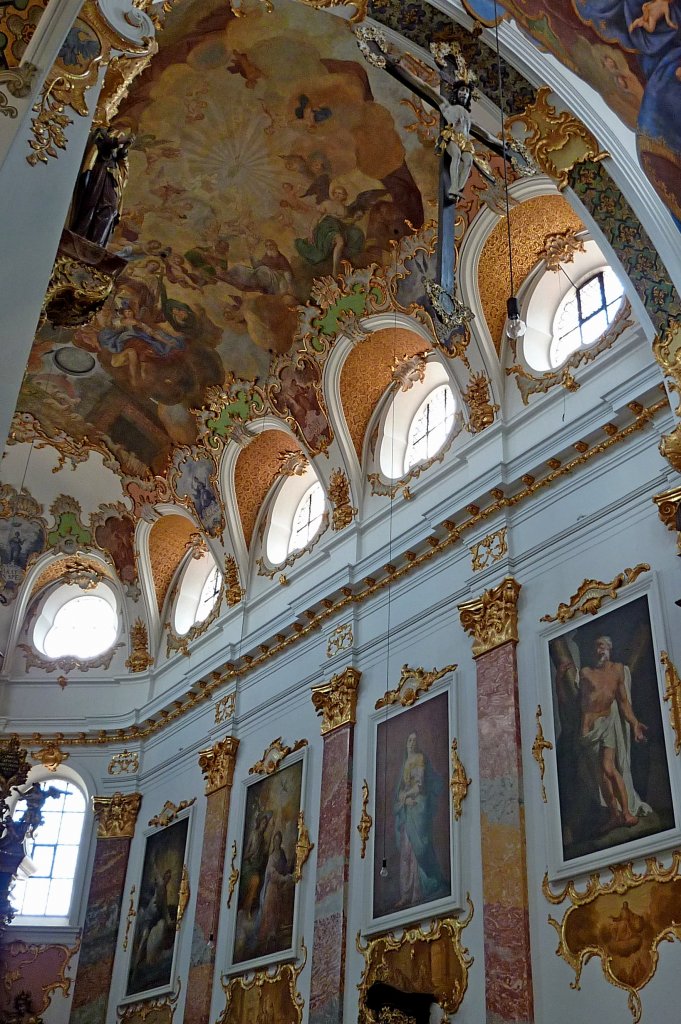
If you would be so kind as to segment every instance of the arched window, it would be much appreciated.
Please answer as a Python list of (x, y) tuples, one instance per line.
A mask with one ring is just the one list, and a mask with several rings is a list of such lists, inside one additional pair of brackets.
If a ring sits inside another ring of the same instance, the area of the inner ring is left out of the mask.
[[(26, 841), (26, 857), (19, 869), (19, 874), (11, 892), (11, 902), (17, 917), (30, 918), (59, 919), (60, 923), (68, 921), (72, 910), (74, 883), (78, 873), (80, 850), (87, 805), (84, 791), (73, 781), (63, 777), (51, 778), (39, 782), (41, 790), (53, 788), (59, 795), (48, 797), (43, 806), (42, 813), (43, 821)], [(27, 800), (20, 796), (13, 810), (13, 821), (20, 821), (28, 807)]]
[(443, 364), (437, 359), (431, 359), (426, 362), (423, 379), (397, 391), (382, 415), (382, 436), (379, 454), (379, 464), (382, 475), (388, 479), (394, 480), (402, 478), (421, 463), (427, 463), (438, 454), (452, 437), (457, 423), (461, 421), (456, 400), (449, 382), (450, 378)]
[(454, 396), (448, 384), (443, 384), (431, 391), (417, 411), (410, 425), (404, 464), (405, 474), (416, 464), (430, 459), (442, 448), (453, 428), (455, 415)]
[(324, 492), (318, 480), (308, 489), (299, 502), (293, 517), (293, 525), (288, 547), (288, 553), (301, 549), (307, 546), (320, 529), (325, 506)]
[(621, 307), (624, 293), (621, 283), (611, 268), (606, 266), (590, 277), (578, 287), (570, 289), (561, 302), (554, 318), (553, 335), (550, 351), (550, 361), (553, 368), (559, 366), (578, 348), (591, 346), (603, 335)]
[(319, 536), (327, 521), (325, 492), (312, 466), (308, 464), (303, 473), (290, 475), (280, 484), (272, 502), (263, 508), (263, 513), (268, 521), (265, 545), (267, 561), (274, 566), (284, 563), (288, 558), (312, 545)]
[(204, 551), (199, 558), (190, 559), (185, 569), (180, 582), (173, 617), (173, 626), (178, 635), (185, 635), (192, 627), (205, 621), (213, 611), (218, 601), (222, 587), (223, 575), (210, 551)]
[(95, 658), (111, 648), (116, 641), (120, 628), (120, 620), (117, 599), (112, 587), (101, 581), (85, 593), (77, 585), (67, 584), (57, 586), (44, 602), (33, 631), (33, 641), (36, 648), (46, 657), (52, 659), (68, 656), (84, 659)]

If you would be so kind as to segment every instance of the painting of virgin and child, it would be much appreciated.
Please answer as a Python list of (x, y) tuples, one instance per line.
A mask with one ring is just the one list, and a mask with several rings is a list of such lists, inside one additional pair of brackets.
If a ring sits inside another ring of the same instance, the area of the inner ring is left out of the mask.
[(242, 965), (251, 961), (262, 963), (280, 959), (293, 951), (296, 890), (294, 875), (295, 868), (298, 815), (300, 811), (304, 761), (300, 758), (268, 776), (249, 785), (247, 791), (232, 963)]

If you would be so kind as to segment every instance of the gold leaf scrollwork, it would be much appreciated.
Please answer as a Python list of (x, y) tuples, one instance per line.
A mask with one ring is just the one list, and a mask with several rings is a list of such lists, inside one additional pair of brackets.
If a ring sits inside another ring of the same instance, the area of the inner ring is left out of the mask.
[(226, 999), (226, 1005), (216, 1024), (241, 1024), (245, 1021), (285, 1022), (289, 1024), (302, 1024), (304, 1001), (297, 989), (297, 981), (307, 962), (307, 949), (301, 940), (301, 963), (279, 964), (275, 970), (261, 970), (221, 980)]
[(177, 819), (182, 812), (196, 803), (196, 796), (190, 800), (183, 800), (177, 805), (170, 800), (166, 801), (161, 812), (149, 820), (148, 825), (151, 827), (165, 828)]
[(334, 469), (331, 474), (329, 485), (329, 497), (333, 505), (332, 518), (332, 531), (339, 531), (348, 526), (359, 510), (351, 505), (349, 480), (341, 469)]
[(310, 842), (309, 833), (305, 824), (303, 810), (298, 813), (298, 828), (297, 839), (295, 849), (295, 865), (293, 875), (295, 883), (300, 882), (302, 878), (302, 870), (304, 865), (308, 859), (315, 844)]
[(222, 724), (232, 718), (234, 714), (236, 705), (236, 691), (235, 691), (216, 701), (214, 708), (214, 718), (215, 724)]
[(365, 778), (362, 785), (362, 812), (357, 829), (361, 838), (361, 849), (360, 853), (361, 859), (364, 859), (366, 854), (366, 847), (373, 823), (372, 816), (368, 814), (369, 789), (368, 784)]
[(176, 931), (178, 931), (185, 913), (191, 894), (188, 869), (186, 863), (183, 867), (179, 886), (176, 925)]
[(136, 884), (131, 887), (129, 899), (130, 901), (126, 919), (126, 924), (124, 938), (122, 944), (122, 948), (124, 952), (127, 951), (129, 941), (129, 934), (133, 921), (136, 916), (136, 911), (134, 905), (134, 895), (136, 891)]
[(351, 623), (343, 623), (336, 627), (329, 635), (326, 651), (327, 657), (331, 657), (343, 651), (352, 648), (354, 641), (354, 637)]
[(544, 781), (545, 770), (544, 757), (544, 751), (553, 750), (553, 744), (544, 737), (542, 723), (541, 724), (542, 710), (541, 705), (537, 705), (535, 716), (536, 718), (537, 730), (535, 738), (531, 749), (532, 755), (539, 768), (540, 774), (542, 801), (547, 804), (547, 796)]
[(148, 645), (148, 633), (146, 624), (138, 617), (133, 623), (130, 630), (130, 639), (131, 651), (130, 655), (124, 664), (131, 672), (136, 673), (143, 672), (153, 664), (154, 660), (149, 652)]
[(143, 1001), (130, 1003), (116, 1008), (116, 1018), (117, 1024), (145, 1024), (149, 1018), (151, 1024), (172, 1024), (182, 985), (179, 977), (175, 991), (153, 999), (147, 999)]
[(575, 234), (574, 230), (568, 229), (566, 231), (548, 234), (545, 238), (543, 248), (538, 255), (545, 262), (547, 270), (555, 273), (559, 272), (563, 263), (573, 263), (575, 252), (585, 252), (584, 241)]
[(681, 928), (677, 908), (681, 899), (681, 852), (675, 850), (670, 867), (664, 867), (653, 857), (646, 858), (644, 872), (636, 873), (631, 862), (610, 866), (611, 880), (602, 883), (598, 871), (590, 876), (583, 891), (579, 891), (572, 880), (555, 893), (545, 875), (542, 887), (545, 898), (555, 906), (569, 899), (571, 904), (560, 922), (549, 916), (548, 920), (559, 936), (558, 953), (576, 972), (571, 987), (579, 990), (583, 965), (595, 955), (600, 959), (604, 976), (609, 983), (627, 992), (629, 1009), (635, 1022), (640, 1021), (642, 1009), (640, 991), (655, 975), (659, 958), (658, 947), (663, 940), (681, 939)]
[(456, 670), (458, 666), (454, 664), (450, 664), (439, 670), (435, 669), (428, 671), (422, 668), (410, 668), (406, 663), (402, 668), (399, 682), (396, 688), (386, 691), (383, 696), (376, 701), (375, 706), (376, 710), (399, 704), (405, 707), (412, 707), (423, 694), (427, 692), (435, 682), (447, 674)]
[(124, 794), (117, 791), (112, 797), (93, 797), (93, 804), (94, 814), (97, 821), (97, 833), (98, 839), (133, 838), (135, 826), (143, 795), (139, 793)]
[(312, 701), (317, 714), (322, 717), (321, 734), (324, 735), (347, 724), (354, 724), (355, 720), (358, 689), (361, 676), (361, 672), (353, 667), (348, 667), (342, 672), (332, 677), (329, 683), (312, 687)]
[(354, 12), (348, 20), (352, 23), (358, 23), (364, 20), (367, 15), (369, 0), (300, 0), (304, 4), (318, 10), (341, 6), (354, 8)]
[(472, 433), (479, 433), (494, 422), (496, 414), (499, 410), (499, 405), (492, 402), (490, 396), (490, 383), (488, 379), (483, 373), (479, 372), (471, 375), (467, 388), (462, 394), (469, 412), (469, 427)]
[(664, 700), (670, 704), (670, 719), (675, 735), (675, 752), (677, 756), (681, 751), (681, 679), (677, 670), (666, 651), (662, 651), (659, 656), (665, 671), (665, 685)]
[(57, 742), (50, 742), (37, 751), (33, 752), (34, 759), (42, 763), (47, 770), (52, 773), (56, 772), (60, 765), (68, 759), (70, 755), (62, 750), (59, 746)]
[(524, 142), (532, 157), (542, 171), (554, 179), (561, 190), (567, 187), (569, 171), (577, 164), (588, 160), (599, 162), (609, 155), (600, 148), (594, 135), (574, 116), (566, 111), (559, 112), (547, 101), (552, 89), (543, 85), (538, 91), (536, 101), (526, 107), (523, 113), (509, 118), (506, 123), (509, 129), (516, 124), (522, 125), (527, 132)]
[(481, 570), (501, 559), (508, 551), (506, 526), (486, 536), (482, 540), (470, 548), (472, 559), (472, 569), (476, 572)]
[(618, 590), (632, 583), (644, 572), (650, 570), (650, 565), (646, 563), (641, 563), (632, 568), (627, 568), (620, 572), (611, 582), (604, 582), (593, 579), (585, 579), (567, 603), (560, 603), (554, 615), (547, 614), (541, 617), (540, 622), (556, 622), (565, 623), (578, 614), (596, 614), (606, 598), (616, 599), (618, 595)]
[(239, 878), (239, 870), (236, 866), (237, 848), (237, 844), (235, 839), (232, 844), (231, 853), (231, 859), (230, 872), (228, 882), (228, 891), (227, 908), (231, 909), (231, 903), (237, 882)]
[(139, 770), (139, 756), (138, 752), (125, 749), (122, 752), (112, 755), (109, 763), (107, 769), (108, 774), (115, 776), (122, 774), (135, 773)]
[(262, 758), (255, 763), (249, 770), (249, 774), (258, 774), (271, 775), (277, 770), (284, 759), (291, 754), (306, 746), (308, 742), (306, 739), (300, 739), (290, 746), (283, 744), (281, 737), (278, 737), (269, 744), (265, 749)]
[(379, 981), (399, 989), (430, 994), (446, 1014), (454, 1014), (462, 1002), (468, 983), (468, 970), (473, 961), (461, 941), (461, 933), (473, 917), (473, 904), (467, 895), (468, 913), (464, 918), (451, 917), (432, 921), (429, 929), (425, 932), (418, 926), (404, 929), (399, 938), (390, 933), (362, 942), (360, 933), (356, 934), (356, 947), (363, 957), (365, 962), (359, 985), (359, 1024), (375, 1024), (375, 1017), (366, 1005), (367, 993), (372, 984)]
[(206, 795), (224, 787), (232, 785), (239, 740), (229, 735), (211, 747), (200, 751), (198, 763), (204, 777)]
[(506, 577), (498, 586), (484, 592), (481, 598), (472, 600), (459, 605), (460, 619), (463, 628), (473, 639), (473, 654), (475, 658), (505, 643), (518, 641), (518, 628), (517, 601), (521, 586), (513, 577)]
[(462, 805), (472, 781), (467, 775), (458, 753), (458, 743), (456, 739), (453, 739), (451, 748), (452, 770), (450, 785), (454, 810), (454, 816), (456, 821), (460, 820), (462, 813)]

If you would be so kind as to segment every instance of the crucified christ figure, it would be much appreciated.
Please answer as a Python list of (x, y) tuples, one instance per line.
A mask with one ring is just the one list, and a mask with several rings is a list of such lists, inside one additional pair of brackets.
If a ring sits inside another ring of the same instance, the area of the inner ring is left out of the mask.
[(440, 87), (439, 92), (408, 69), (389, 52), (386, 40), (373, 26), (359, 28), (356, 32), (360, 48), (368, 62), (385, 70), (440, 113), (442, 125), (436, 144), (436, 153), (445, 156), (445, 167), (447, 172), (446, 195), (451, 204), (455, 204), (461, 197), (472, 167), (476, 166), (486, 180), (491, 184), (495, 184), (495, 178), (487, 161), (477, 153), (472, 138), (484, 144), (488, 149), (510, 161), (519, 173), (530, 176), (536, 170), (524, 151), (524, 147), (515, 140), (504, 142), (492, 135), (472, 120), (471, 109), (476, 76), (468, 67), (455, 44), (431, 44), (431, 49), (439, 66), (448, 71), (440, 73)]

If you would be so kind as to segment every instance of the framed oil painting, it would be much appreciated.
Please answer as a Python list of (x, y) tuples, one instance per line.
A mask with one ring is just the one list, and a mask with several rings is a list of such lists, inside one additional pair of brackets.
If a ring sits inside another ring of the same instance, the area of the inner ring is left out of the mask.
[(169, 991), (173, 988), (179, 924), (184, 910), (182, 884), (189, 835), (190, 815), (189, 810), (170, 824), (149, 832), (146, 837), (138, 901), (130, 951), (124, 1002), (136, 1001)]
[(658, 670), (659, 645), (655, 640), (651, 603), (655, 596), (633, 587), (629, 600), (607, 605), (597, 616), (572, 622), (543, 635), (545, 678), (551, 689), (552, 722), (546, 714), (543, 727), (555, 750), (546, 752), (549, 872), (552, 877), (571, 877), (579, 870), (587, 871), (670, 845), (679, 840), (677, 783), (670, 756), (673, 744), (662, 703), (663, 689)]
[(233, 922), (232, 955), (228, 973), (242, 972), (295, 957), (297, 953), (298, 886), (295, 880), (298, 816), (303, 807), (305, 784), (306, 751), (302, 749), (284, 759), (277, 770), (263, 776), (250, 777), (244, 782), (241, 804), (241, 836), (239, 874)]
[(390, 711), (382, 711), (374, 716), (370, 740), (370, 762), (373, 766), (373, 827), (370, 839), (371, 867), (366, 904), (370, 914), (364, 932), (382, 931), (444, 912), (459, 905), (458, 862), (456, 851), (457, 827), (454, 821), (450, 784), (453, 714), (451, 684), (445, 682), (407, 709), (399, 705)]

